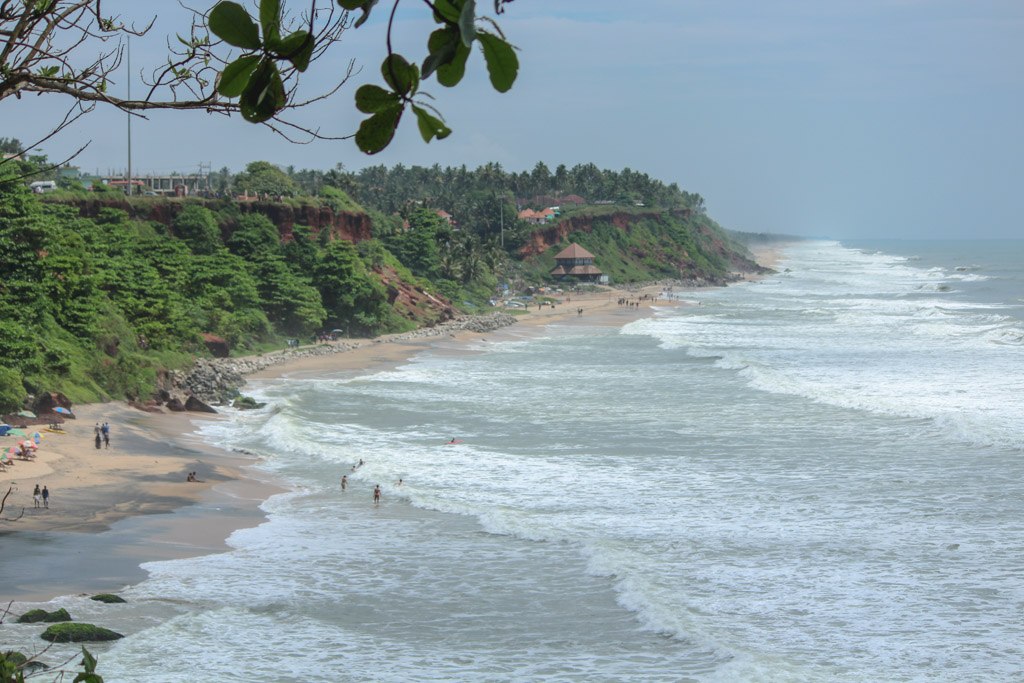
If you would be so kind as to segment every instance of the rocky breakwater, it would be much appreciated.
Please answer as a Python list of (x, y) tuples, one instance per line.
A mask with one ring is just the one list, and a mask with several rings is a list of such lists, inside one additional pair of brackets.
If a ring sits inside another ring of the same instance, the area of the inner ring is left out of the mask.
[(155, 399), (148, 404), (149, 409), (160, 409), (161, 404), (173, 411), (217, 412), (211, 405), (226, 405), (239, 396), (239, 390), (245, 383), (246, 376), (273, 366), (281, 365), (298, 359), (323, 356), (347, 352), (371, 343), (398, 343), (451, 335), (463, 331), (485, 333), (516, 323), (516, 317), (507, 313), (498, 312), (487, 315), (459, 317), (434, 326), (421, 328), (408, 332), (378, 337), (372, 340), (346, 340), (288, 349), (277, 352), (239, 358), (199, 358), (188, 371), (176, 371), (169, 373), (166, 384)]

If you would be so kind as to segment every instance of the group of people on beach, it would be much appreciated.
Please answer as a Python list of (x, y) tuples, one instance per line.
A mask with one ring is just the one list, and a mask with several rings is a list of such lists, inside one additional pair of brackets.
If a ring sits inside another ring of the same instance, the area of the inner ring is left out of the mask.
[(193, 471), (188, 473), (186, 480), (188, 482), (192, 482), (203, 483), (203, 480), (199, 480), (197, 477), (197, 472)]
[(49, 498), (50, 494), (46, 485), (43, 485), (41, 490), (39, 484), (36, 484), (33, 493), (34, 508), (38, 509), (42, 507), (43, 508), (48, 509)]
[(94, 433), (95, 437), (94, 441), (96, 449), (100, 449), (104, 444), (107, 449), (110, 447), (110, 428), (108, 422), (103, 422), (102, 426), (98, 421), (94, 428)]

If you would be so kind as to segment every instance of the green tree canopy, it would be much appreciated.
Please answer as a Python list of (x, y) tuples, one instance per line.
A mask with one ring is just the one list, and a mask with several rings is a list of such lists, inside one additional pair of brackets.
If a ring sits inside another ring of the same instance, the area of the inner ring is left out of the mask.
[(276, 166), (266, 161), (256, 161), (248, 164), (244, 172), (237, 174), (232, 181), (232, 188), (236, 194), (261, 195), (268, 195), (273, 197), (284, 196), (292, 196), (298, 193), (298, 188), (288, 175)]

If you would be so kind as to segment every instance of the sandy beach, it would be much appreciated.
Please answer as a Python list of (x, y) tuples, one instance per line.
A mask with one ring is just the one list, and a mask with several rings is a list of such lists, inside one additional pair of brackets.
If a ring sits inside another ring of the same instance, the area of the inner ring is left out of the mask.
[[(0, 495), (11, 488), (0, 523), (0, 569), (7, 580), (0, 598), (20, 602), (49, 600), (55, 596), (83, 592), (116, 591), (145, 577), (140, 563), (222, 551), (232, 530), (258, 525), (264, 518), (259, 504), (281, 489), (265, 474), (253, 468), (255, 456), (227, 452), (202, 442), (195, 434), (195, 421), (222, 419), (215, 415), (146, 413), (114, 402), (73, 407), (76, 419), (64, 422), (64, 434), (40, 430), (41, 442), (34, 461), (16, 460), (14, 466), (0, 473)], [(397, 342), (381, 336), (347, 352), (302, 359), (261, 371), (249, 378), (261, 379), (343, 372), (369, 372), (398, 365), (427, 348), (438, 347), (464, 354), (467, 342), (513, 334), (523, 335), (555, 323), (621, 325), (650, 313), (652, 306), (689, 305), (699, 300), (699, 290), (692, 290), (693, 301), (659, 298), (665, 288), (658, 283), (640, 288), (563, 295), (561, 304), (523, 312), (516, 325), (488, 334), (461, 332), (450, 337)], [(94, 443), (95, 424), (110, 423), (110, 448), (96, 449)], [(50, 490), (49, 509), (35, 509), (32, 492), (37, 484)], [(779, 246), (756, 250), (758, 263), (771, 267), (778, 255)], [(0, 437), (0, 446), (14, 445), (18, 437)], [(187, 482), (188, 472), (196, 472), (200, 482)], [(635, 306), (620, 305), (620, 298), (638, 302)]]

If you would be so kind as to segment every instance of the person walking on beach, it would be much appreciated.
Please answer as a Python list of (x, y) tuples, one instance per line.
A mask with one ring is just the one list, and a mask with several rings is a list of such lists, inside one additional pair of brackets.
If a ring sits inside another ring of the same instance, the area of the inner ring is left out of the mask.
[(101, 428), (102, 437), (106, 448), (109, 448), (110, 442), (109, 432), (110, 430), (108, 422), (104, 422)]
[(101, 434), (97, 431), (95, 435), (95, 448), (97, 449), (101, 449), (102, 441)]
[(381, 491), (380, 484), (377, 484), (374, 489), (373, 494), (373, 500), (375, 505), (380, 504), (381, 495)]
[(48, 509), (49, 492), (47, 486), (44, 485), (41, 492), (44, 509)]
[(344, 492), (347, 488), (347, 475), (342, 475), (340, 482), (341, 490)]
[(39, 509), (41, 506), (41, 495), (40, 486), (36, 483), (33, 493), (34, 508)]

